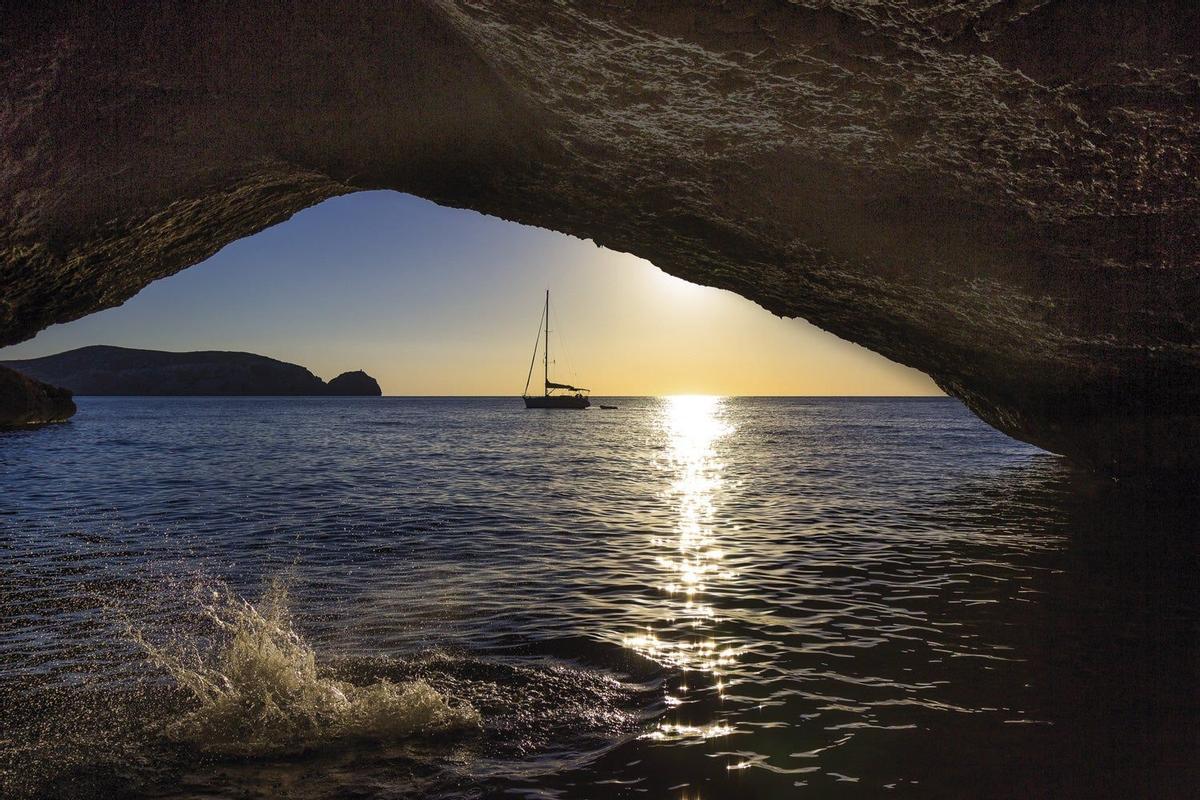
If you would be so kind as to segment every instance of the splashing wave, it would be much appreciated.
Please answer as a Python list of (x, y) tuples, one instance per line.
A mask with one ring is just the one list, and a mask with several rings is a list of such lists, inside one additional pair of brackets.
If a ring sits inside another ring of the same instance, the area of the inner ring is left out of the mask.
[(453, 700), (421, 680), (395, 682), (383, 677), (365, 686), (333, 678), (318, 667), (314, 650), (294, 628), (289, 610), (286, 583), (276, 579), (256, 605), (225, 589), (216, 590), (200, 605), (211, 630), (199, 635), (170, 635), (164, 640), (130, 624), (128, 632), (158, 666), (191, 695), (195, 707), (165, 724), (165, 733), (170, 739), (216, 753), (232, 755), (262, 755), (300, 751), (344, 740), (390, 740), (432, 736), (481, 726), (480, 714), (468, 702)]

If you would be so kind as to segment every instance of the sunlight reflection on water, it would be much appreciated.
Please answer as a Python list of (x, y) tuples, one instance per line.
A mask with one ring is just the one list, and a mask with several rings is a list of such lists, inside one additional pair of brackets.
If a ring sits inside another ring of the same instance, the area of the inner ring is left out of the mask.
[[(662, 665), (681, 669), (683, 677), (678, 686), (668, 686), (664, 701), (670, 709), (683, 705), (689, 693), (714, 692), (722, 699), (729, 682), (724, 675), (740, 650), (739, 644), (717, 636), (713, 627), (720, 620), (709, 598), (715, 586), (734, 582), (738, 575), (723, 565), (726, 553), (714, 524), (724, 482), (724, 465), (716, 455), (715, 443), (735, 430), (725, 417), (723, 398), (711, 396), (673, 396), (662, 401), (658, 426), (665, 439), (666, 455), (662, 465), (673, 477), (662, 498), (677, 512), (675, 537), (650, 537), (658, 570), (656, 587), (662, 599), (658, 622), (641, 633), (624, 638), (624, 646)], [(726, 720), (697, 725), (665, 721), (648, 736), (657, 739), (707, 739), (735, 732)]]

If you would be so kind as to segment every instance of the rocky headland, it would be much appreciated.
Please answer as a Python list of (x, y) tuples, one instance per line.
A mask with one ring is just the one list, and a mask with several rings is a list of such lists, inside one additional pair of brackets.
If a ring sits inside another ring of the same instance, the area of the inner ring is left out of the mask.
[(328, 382), (325, 393), (331, 395), (345, 396), (382, 395), (381, 390), (376, 380), (363, 371), (359, 370), (341, 374)]
[(0, 366), (0, 429), (21, 427), (68, 420), (75, 412), (76, 408), (70, 391), (32, 379), (13, 370)]
[(251, 353), (216, 351), (185, 352), (181, 353), (105, 346), (90, 346), (36, 359), (0, 361), (0, 366), (69, 390), (65, 395), (144, 395), (148, 396), (261, 395), (317, 396), (328, 395), (381, 395), (380, 387), (374, 379), (360, 371), (344, 373), (327, 383), (303, 367)]
[(737, 292), (779, 315), (798, 317), (933, 376), (942, 387), (999, 430), (1090, 466), (1119, 473), (1200, 470), (1200, 9), (1193, 0), (941, 0), (562, 3), (459, 0), (332, 4), (302, 0), (266, 5), (173, 0), (144, 5), (112, 1), (86, 4), (7, 3), (0, 10), (0, 306), (0, 345), (21, 341), (50, 325), (119, 304), (142, 288), (329, 196), (385, 187), (574, 235), (646, 258), (675, 276)]

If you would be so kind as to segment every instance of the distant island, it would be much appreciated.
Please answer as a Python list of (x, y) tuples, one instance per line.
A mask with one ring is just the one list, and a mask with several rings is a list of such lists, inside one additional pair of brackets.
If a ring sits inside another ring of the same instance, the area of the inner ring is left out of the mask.
[(43, 382), (68, 389), (78, 395), (136, 395), (173, 396), (192, 395), (228, 396), (239, 395), (342, 396), (380, 396), (382, 392), (376, 380), (362, 371), (345, 372), (327, 383), (303, 367), (252, 353), (219, 351), (171, 352), (98, 345), (80, 348), (41, 358), (4, 361), (0, 364)]

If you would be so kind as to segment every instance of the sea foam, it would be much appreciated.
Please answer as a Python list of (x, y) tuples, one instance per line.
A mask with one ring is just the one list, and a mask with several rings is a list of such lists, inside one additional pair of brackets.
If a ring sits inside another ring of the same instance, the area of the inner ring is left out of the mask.
[(131, 625), (128, 631), (154, 664), (166, 671), (176, 684), (192, 696), (191, 708), (164, 725), (167, 738), (211, 752), (232, 755), (263, 755), (302, 751), (349, 739), (392, 740), (435, 735), (481, 726), (480, 714), (467, 702), (453, 701), (423, 681), (394, 682), (384, 678), (363, 686), (332, 678), (318, 666), (315, 649), (295, 629), (289, 608), (286, 583), (277, 579), (255, 604), (226, 589), (212, 590), (199, 604), (211, 630), (161, 639)]

